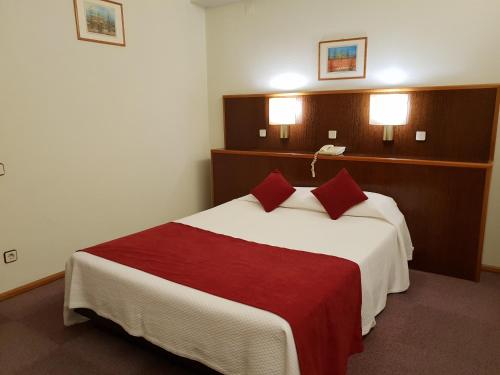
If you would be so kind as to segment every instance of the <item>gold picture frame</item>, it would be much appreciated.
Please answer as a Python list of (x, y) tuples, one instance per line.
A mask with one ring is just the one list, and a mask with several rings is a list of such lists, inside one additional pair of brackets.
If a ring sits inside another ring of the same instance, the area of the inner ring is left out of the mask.
[(78, 40), (120, 46), (124, 47), (126, 45), (125, 36), (124, 18), (123, 13), (123, 4), (109, 0), (73, 0)]
[(318, 80), (360, 79), (366, 78), (367, 44), (367, 37), (332, 40), (319, 42), (318, 53)]

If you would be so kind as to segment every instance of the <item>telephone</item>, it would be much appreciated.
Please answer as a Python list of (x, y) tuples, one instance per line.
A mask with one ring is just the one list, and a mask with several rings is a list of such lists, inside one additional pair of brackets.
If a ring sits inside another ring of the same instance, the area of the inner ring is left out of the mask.
[(345, 151), (346, 147), (337, 147), (333, 145), (324, 145), (318, 152), (319, 154), (332, 155), (341, 155)]
[(315, 178), (315, 163), (317, 162), (318, 154), (331, 155), (333, 156), (342, 155), (346, 149), (346, 147), (337, 147), (333, 145), (325, 145), (319, 149), (314, 155), (313, 162), (312, 160), (311, 167), (311, 173), (313, 178)]

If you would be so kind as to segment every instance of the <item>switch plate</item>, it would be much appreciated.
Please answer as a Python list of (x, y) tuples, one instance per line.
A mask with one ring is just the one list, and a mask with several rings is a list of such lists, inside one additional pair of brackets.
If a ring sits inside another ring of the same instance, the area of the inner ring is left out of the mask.
[(329, 130), (328, 133), (328, 138), (331, 139), (336, 139), (337, 137), (337, 131), (335, 130)]
[(11, 263), (17, 261), (17, 250), (8, 250), (10, 251), (6, 251), (3, 253), (4, 259), (4, 263)]
[(259, 129), (259, 137), (264, 138), (267, 136), (267, 130), (265, 129)]
[(417, 131), (416, 134), (416, 141), (425, 141), (426, 139), (426, 131)]

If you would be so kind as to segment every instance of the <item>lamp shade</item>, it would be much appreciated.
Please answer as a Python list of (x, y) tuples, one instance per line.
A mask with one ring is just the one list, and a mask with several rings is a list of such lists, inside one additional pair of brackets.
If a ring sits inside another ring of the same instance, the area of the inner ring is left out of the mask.
[(409, 107), (409, 98), (408, 94), (372, 94), (370, 97), (370, 106), (369, 125), (376, 125), (393, 126), (400, 125), (405, 125), (408, 123)]
[(295, 125), (297, 122), (297, 117), (300, 113), (300, 101), (295, 97), (291, 98), (287, 97), (282, 97), (278, 98), (269, 98), (269, 125)]

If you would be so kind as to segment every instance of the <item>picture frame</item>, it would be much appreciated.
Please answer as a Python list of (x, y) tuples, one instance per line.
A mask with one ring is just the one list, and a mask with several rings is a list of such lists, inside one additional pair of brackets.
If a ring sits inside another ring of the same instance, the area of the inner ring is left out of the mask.
[(123, 10), (123, 4), (109, 0), (73, 0), (78, 40), (120, 46), (126, 46)]
[(367, 37), (332, 40), (319, 42), (318, 53), (318, 80), (360, 79), (366, 78), (367, 44)]

